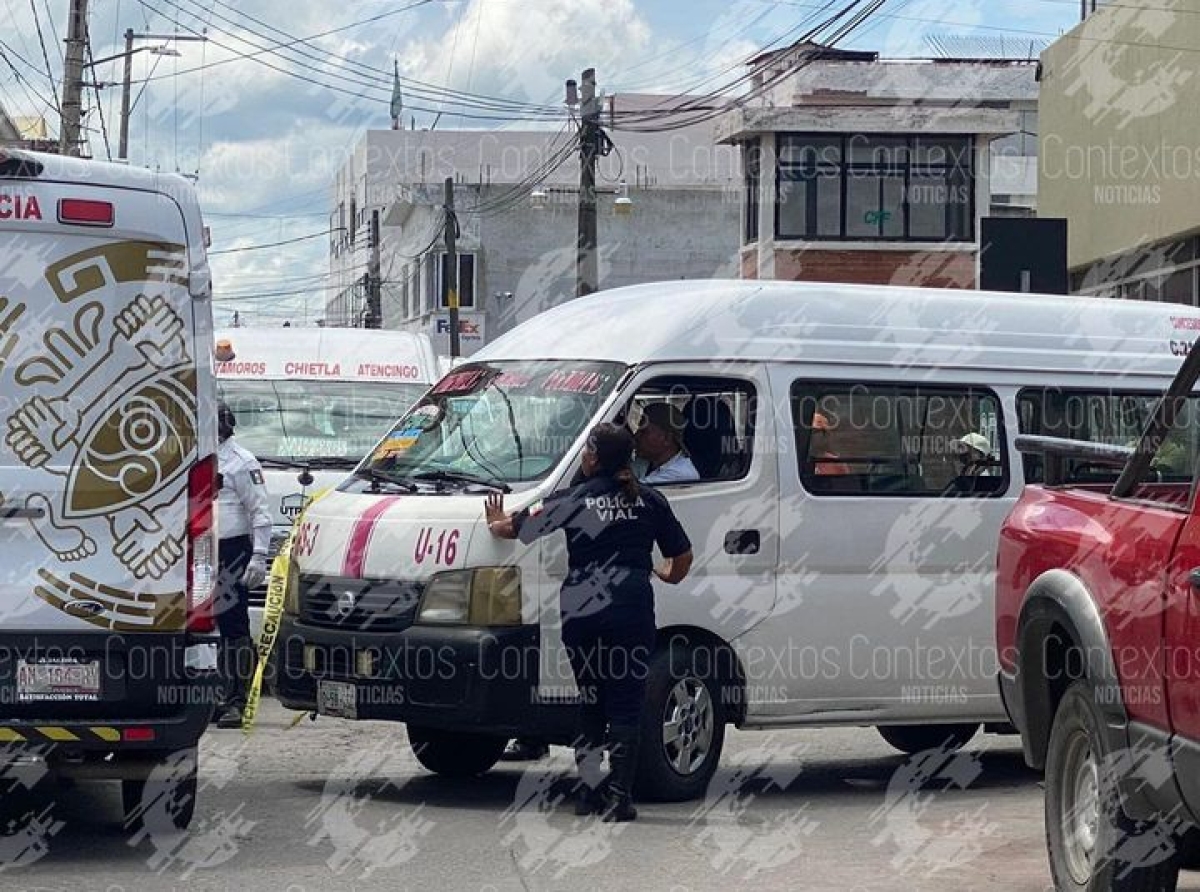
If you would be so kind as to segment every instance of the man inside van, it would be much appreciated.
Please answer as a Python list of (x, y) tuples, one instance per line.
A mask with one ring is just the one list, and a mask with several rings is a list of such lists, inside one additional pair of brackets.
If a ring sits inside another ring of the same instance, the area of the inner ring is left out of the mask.
[(655, 402), (645, 405), (634, 429), (636, 456), (646, 462), (646, 471), (639, 476), (642, 482), (653, 485), (672, 483), (693, 482), (699, 480), (699, 474), (694, 464), (683, 448), (683, 439), (686, 423), (681, 410), (667, 402)]
[(217, 719), (217, 728), (236, 728), (241, 727), (248, 685), (255, 669), (255, 648), (249, 626), (249, 590), (261, 584), (266, 578), (271, 526), (265, 484), (260, 464), (252, 454), (233, 440), (236, 416), (223, 400), (218, 405), (218, 468), (221, 484), (218, 497), (219, 543), (218, 552), (218, 570), (214, 608), (221, 639), (221, 664), (223, 703)]

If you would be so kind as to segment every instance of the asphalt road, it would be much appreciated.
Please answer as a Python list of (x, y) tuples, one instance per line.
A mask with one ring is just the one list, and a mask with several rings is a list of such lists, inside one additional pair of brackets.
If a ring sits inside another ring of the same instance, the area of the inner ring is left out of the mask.
[[(227, 890), (239, 892), (310, 892), (317, 889), (499, 892), (560, 889), (662, 889), (680, 892), (737, 887), (798, 890), (905, 890), (1033, 892), (1050, 888), (1042, 834), (1040, 778), (1024, 768), (1016, 738), (979, 735), (961, 754), (898, 755), (870, 729), (731, 733), (721, 768), (704, 802), (642, 805), (638, 822), (616, 826), (574, 817), (562, 800), (572, 763), (568, 750), (555, 748), (550, 759), (524, 765), (503, 764), (481, 779), (446, 782), (417, 766), (400, 726), (321, 719), (289, 728), (293, 715), (268, 700), (254, 735), (214, 730), (203, 741), (199, 809), (190, 833), (132, 835), (122, 829), (116, 784), (43, 785), (6, 804), (8, 835), (0, 834), (0, 890)], [(1200, 874), (1185, 874), (1180, 889), (1200, 890)]]

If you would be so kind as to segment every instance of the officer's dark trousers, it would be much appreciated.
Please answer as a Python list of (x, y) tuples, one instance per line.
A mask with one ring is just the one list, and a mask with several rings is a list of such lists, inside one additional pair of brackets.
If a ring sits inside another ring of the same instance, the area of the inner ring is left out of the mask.
[(249, 591), (241, 581), (252, 554), (253, 543), (251, 535), (224, 538), (219, 541), (219, 568), (213, 609), (221, 637), (221, 671), (225, 706), (241, 709), (245, 705), (248, 686), (256, 665), (256, 655), (249, 624)]
[[(655, 627), (652, 600), (643, 605), (630, 606), (611, 604), (591, 613), (563, 616), (563, 639), (581, 697), (580, 728), (575, 751), (581, 779), (588, 787), (597, 788), (602, 780), (601, 753), (607, 736), (612, 757), (614, 780), (622, 780), (627, 790), (632, 780), (633, 761), (636, 757), (636, 742), (640, 726), (648, 667), (655, 640)], [(626, 769), (623, 777), (618, 762), (618, 752)]]

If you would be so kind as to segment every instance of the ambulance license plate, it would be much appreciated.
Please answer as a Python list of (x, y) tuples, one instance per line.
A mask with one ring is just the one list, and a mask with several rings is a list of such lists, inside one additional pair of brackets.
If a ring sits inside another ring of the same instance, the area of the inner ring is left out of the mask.
[(17, 702), (35, 702), (58, 701), (64, 702), (97, 701), (101, 700), (101, 679), (100, 662), (96, 660), (29, 661), (17, 659)]
[(322, 715), (352, 719), (357, 718), (357, 687), (352, 683), (318, 680), (317, 697), (317, 712)]

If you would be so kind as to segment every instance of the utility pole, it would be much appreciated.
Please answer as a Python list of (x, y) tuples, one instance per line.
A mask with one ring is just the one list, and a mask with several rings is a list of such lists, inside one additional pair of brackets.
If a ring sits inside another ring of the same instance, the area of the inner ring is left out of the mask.
[(444, 182), (444, 200), (445, 222), (444, 228), (445, 248), (445, 256), (443, 260), (443, 300), (449, 311), (449, 350), (451, 359), (459, 357), (460, 353), (458, 270), (456, 247), (456, 239), (458, 226), (454, 205), (453, 177), (447, 177)]
[(80, 135), (82, 112), (82, 85), (83, 63), (87, 42), (87, 0), (71, 0), (64, 63), (62, 103), (60, 110), (60, 151), (63, 155), (80, 156)]
[(123, 80), (120, 115), (118, 159), (125, 161), (128, 157), (128, 137), (130, 110), (130, 100), (132, 73), (132, 63), (134, 32), (131, 28), (125, 31), (125, 46)]
[(581, 165), (581, 172), (578, 205), (577, 266), (577, 296), (582, 296), (595, 292), (598, 288), (597, 223), (597, 210), (595, 185), (597, 157), (600, 150), (600, 108), (596, 98), (596, 77), (594, 68), (587, 68), (582, 75), (580, 98), (580, 110), (581, 120), (579, 134)]
[(371, 212), (370, 233), (370, 246), (371, 250), (368, 273), (367, 308), (366, 328), (382, 328), (381, 273), (380, 220), (378, 208)]
[[(92, 61), (81, 67), (94, 69), (101, 64), (123, 58), (123, 74), (118, 149), (117, 158), (125, 161), (128, 157), (128, 139), (131, 108), (132, 56), (140, 51), (148, 51), (154, 55), (180, 56), (179, 52), (165, 45), (167, 42), (184, 41), (207, 41), (207, 35), (197, 35), (137, 33), (128, 28), (125, 32), (125, 52)], [(134, 40), (155, 40), (164, 42), (164, 46), (133, 46)], [(95, 87), (107, 87), (115, 85), (107, 82), (96, 82)]]

